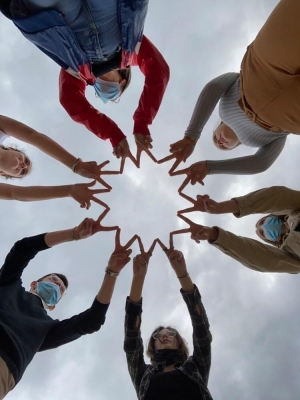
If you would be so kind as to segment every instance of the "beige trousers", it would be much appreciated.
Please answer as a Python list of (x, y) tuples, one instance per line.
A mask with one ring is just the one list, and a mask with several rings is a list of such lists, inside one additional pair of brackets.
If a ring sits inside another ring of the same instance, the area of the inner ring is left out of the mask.
[(264, 128), (273, 131), (283, 131), (300, 134), (300, 0), (281, 0), (271, 14), (253, 42), (248, 48), (241, 65), (241, 97), (239, 104), (245, 112), (246, 116)]
[(13, 376), (10, 372), (4, 360), (0, 357), (0, 400), (4, 399), (4, 398), (8, 393), (11, 389), (12, 390), (15, 385), (15, 382)]

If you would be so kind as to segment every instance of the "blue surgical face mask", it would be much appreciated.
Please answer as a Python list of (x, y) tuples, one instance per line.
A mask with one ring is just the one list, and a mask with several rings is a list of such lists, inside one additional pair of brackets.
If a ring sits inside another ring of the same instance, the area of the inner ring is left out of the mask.
[(271, 217), (267, 217), (261, 226), (262, 229), (266, 238), (271, 241), (276, 242), (282, 234), (282, 230), (283, 228), (284, 222), (281, 218), (273, 216), (269, 216)]
[(94, 86), (96, 96), (100, 98), (105, 103), (115, 100), (120, 96), (121, 92), (121, 85), (119, 82), (115, 82), (105, 81), (99, 78), (97, 78), (95, 83)]
[(42, 282), (37, 282), (37, 293), (48, 306), (56, 305), (58, 302), (61, 296), (60, 290), (59, 286), (53, 283), (40, 281)]

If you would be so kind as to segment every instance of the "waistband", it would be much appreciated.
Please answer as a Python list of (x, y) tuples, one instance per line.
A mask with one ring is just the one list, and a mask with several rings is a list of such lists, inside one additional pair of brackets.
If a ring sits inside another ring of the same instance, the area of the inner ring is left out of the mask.
[(243, 86), (243, 75), (241, 70), (240, 73), (240, 93), (241, 97), (238, 101), (238, 104), (245, 114), (247, 118), (251, 120), (263, 129), (277, 133), (287, 132), (279, 127), (270, 125), (259, 117), (251, 108), (246, 99)]

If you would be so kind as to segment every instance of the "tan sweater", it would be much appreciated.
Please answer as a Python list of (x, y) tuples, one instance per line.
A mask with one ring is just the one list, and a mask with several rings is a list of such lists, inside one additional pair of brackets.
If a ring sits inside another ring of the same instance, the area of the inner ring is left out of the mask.
[(245, 237), (237, 236), (232, 233), (219, 228), (219, 236), (217, 240), (211, 244), (213, 245), (248, 268), (261, 272), (273, 272), (296, 273), (300, 273), (300, 232), (295, 231), (296, 226), (300, 223), (300, 191), (296, 191), (282, 186), (276, 186), (262, 189), (241, 197), (233, 198), (238, 202), (240, 210), (240, 214), (234, 216), (239, 217), (259, 213), (268, 213), (280, 215), (287, 214), (286, 222), (290, 231), (284, 238), (283, 244), (280, 248), (270, 245), (262, 243), (256, 240)]

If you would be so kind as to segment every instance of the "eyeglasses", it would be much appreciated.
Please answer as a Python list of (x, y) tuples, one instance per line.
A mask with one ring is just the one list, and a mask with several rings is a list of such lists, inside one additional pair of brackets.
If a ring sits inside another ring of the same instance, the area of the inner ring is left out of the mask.
[(66, 292), (66, 288), (64, 284), (63, 283), (60, 278), (59, 278), (55, 275), (50, 275), (49, 278), (52, 282), (58, 285), (60, 289), (62, 295)]
[(167, 329), (167, 330), (155, 332), (152, 334), (152, 338), (155, 340), (160, 339), (164, 336), (167, 335), (169, 337), (175, 337), (177, 333), (175, 330), (171, 329)]

